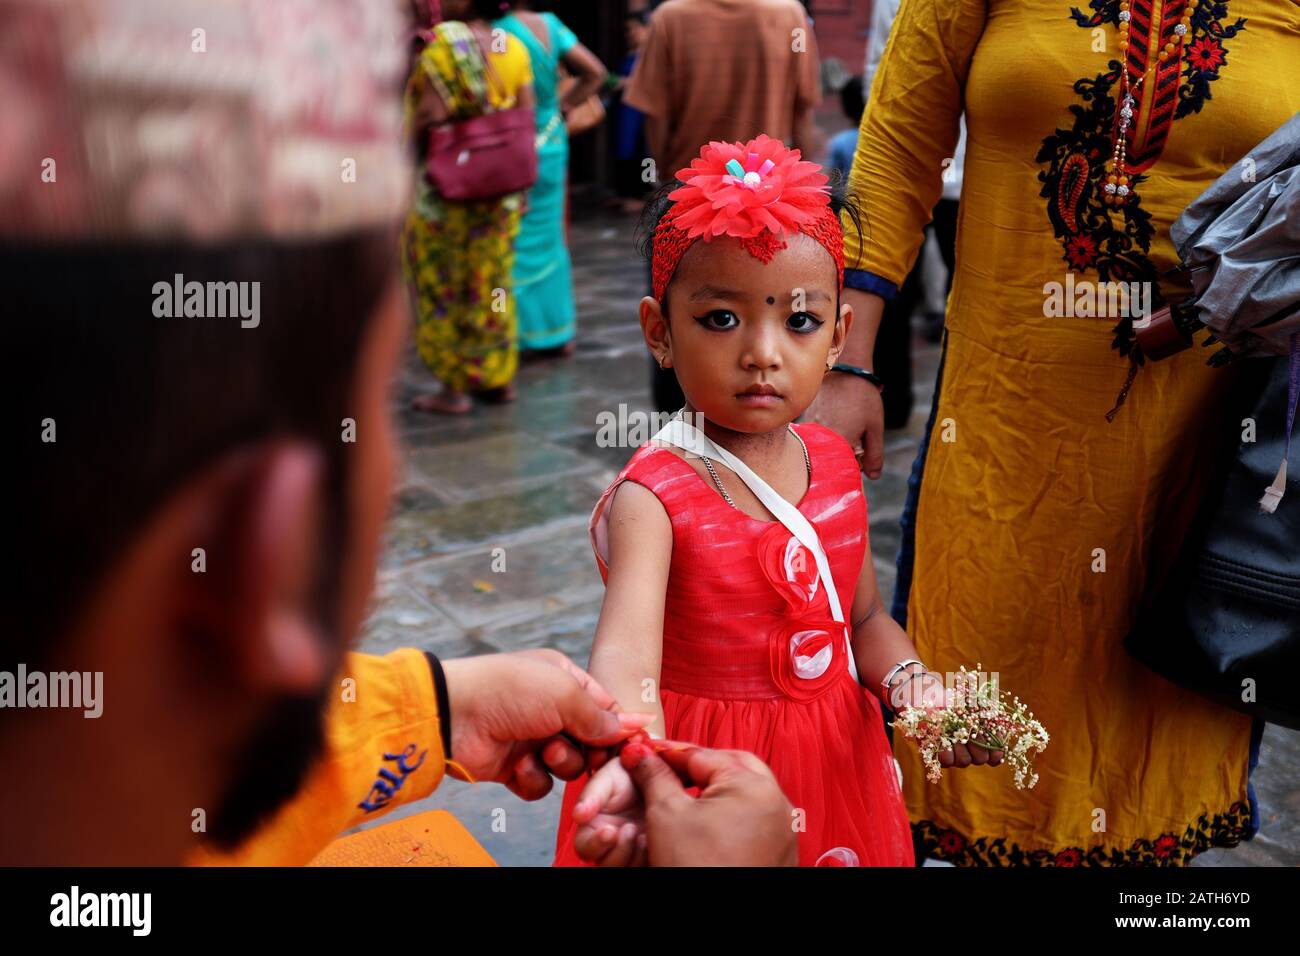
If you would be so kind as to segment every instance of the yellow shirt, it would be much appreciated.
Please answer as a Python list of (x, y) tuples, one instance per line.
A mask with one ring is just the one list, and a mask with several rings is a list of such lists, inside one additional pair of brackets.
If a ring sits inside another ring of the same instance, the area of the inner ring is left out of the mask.
[[(423, 48), (414, 67), (407, 95), (408, 122), (417, 77), (423, 76), (432, 90), (445, 90), (444, 103), (452, 117), (473, 115), (479, 111), (479, 91), (465, 83), (470, 72), (456, 41), (477, 42), (464, 23), (449, 21), (438, 25), (434, 40)], [(499, 48), (489, 49), (485, 77), (488, 102), (493, 109), (507, 109), (515, 106), (519, 93), (534, 80), (531, 62), (526, 46), (516, 37), (502, 30), (503, 43)]]
[(345, 830), (386, 813), (394, 807), (425, 798), (436, 789), (447, 768), (430, 665), (423, 652), (407, 648), (382, 657), (350, 653), (336, 683), (340, 690), (326, 717), (326, 752), (297, 795), (251, 838), (231, 854), (201, 847), (189, 862), (201, 865), (297, 866), (307, 863)]
[[(915, 512), (906, 624), (922, 659), (939, 673), (980, 663), (1034, 711), (1053, 738), (1037, 762), (1041, 778), (1034, 790), (1016, 791), (1007, 771), (972, 767), (929, 784), (914, 747), (895, 738), (909, 812), (918, 836), (932, 854), (959, 864), (1181, 864), (1211, 845), (1233, 846), (1251, 824), (1246, 781), (1252, 721), (1147, 672), (1122, 647), (1146, 594), (1162, 584), (1201, 502), (1212, 463), (1237, 441), (1240, 424), (1226, 420), (1224, 397), (1239, 369), (1208, 369), (1202, 347), (1138, 368), (1122, 409), (1107, 419), (1131, 371), (1130, 359), (1112, 347), (1131, 321), (1078, 292), (1063, 314), (1050, 294), (1061, 287), (1094, 292), (1101, 281), (1145, 283), (1151, 295), (1173, 295), (1161, 275), (1178, 262), (1168, 230), (1183, 209), (1227, 169), (1250, 172), (1250, 150), (1300, 109), (1300, 5), (1259, 0), (1196, 3), (1181, 34), (1182, 0), (1132, 0), (1129, 55), (1120, 53), (1119, 0), (905, 0), (893, 25), (862, 124), (848, 191), (862, 209), (865, 238), (846, 226), (845, 284), (887, 295), (912, 269), (965, 113), (968, 136), (942, 366)], [(1127, 161), (1131, 201), (1121, 207), (1105, 202), (1124, 59), (1133, 78), (1142, 75)]]

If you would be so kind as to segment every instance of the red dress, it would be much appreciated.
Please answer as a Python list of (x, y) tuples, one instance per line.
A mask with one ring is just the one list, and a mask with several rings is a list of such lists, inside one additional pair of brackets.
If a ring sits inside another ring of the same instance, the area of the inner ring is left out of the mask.
[[(814, 560), (780, 522), (757, 520), (730, 506), (688, 463), (669, 450), (644, 444), (602, 496), (592, 516), (592, 536), (602, 577), (607, 579), (604, 510), (619, 483), (631, 480), (651, 490), (664, 505), (673, 528), (673, 547), (666, 595), (660, 692), (668, 738), (715, 748), (750, 750), (769, 765), (795, 809), (800, 865), (914, 865), (912, 842), (895, 763), (884, 732), (879, 701), (856, 682), (848, 668), (843, 625), (833, 620)], [(846, 441), (818, 424), (795, 425), (807, 447), (812, 468), (809, 488), (797, 507), (815, 527), (826, 551), (845, 616), (849, 616), (866, 547), (867, 511), (856, 461)], [(573, 849), (572, 811), (587, 777), (567, 785), (557, 838), (556, 865), (581, 865)]]

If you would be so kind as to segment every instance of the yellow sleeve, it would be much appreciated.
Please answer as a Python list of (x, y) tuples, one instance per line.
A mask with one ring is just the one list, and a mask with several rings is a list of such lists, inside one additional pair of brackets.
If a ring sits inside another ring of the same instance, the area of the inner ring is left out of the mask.
[(397, 806), (427, 797), (436, 789), (446, 769), (435, 690), (429, 662), (421, 651), (406, 648), (382, 657), (349, 653), (336, 682), (337, 694), (327, 714), (325, 755), (311, 772), (301, 791), (249, 840), (231, 853), (220, 853), (208, 847), (200, 848), (190, 862), (202, 865), (301, 865), (311, 860), (344, 830), (379, 816)]
[(516, 90), (534, 82), (534, 75), (530, 56), (526, 46), (515, 36), (507, 34), (509, 40), (513, 42), (516, 52), (518, 79)]
[(492, 62), (493, 68), (505, 90), (507, 102), (514, 103), (523, 87), (534, 81), (530, 56), (526, 46), (513, 34), (505, 33), (506, 46), (502, 52), (492, 54)]
[(848, 194), (861, 210), (863, 237), (845, 214), (845, 285), (891, 297), (909, 273), (921, 248), (923, 231), (942, 192), (943, 159), (953, 156), (958, 142), (966, 81), (970, 62), (987, 20), (987, 0), (903, 0), (870, 91), (848, 185)]

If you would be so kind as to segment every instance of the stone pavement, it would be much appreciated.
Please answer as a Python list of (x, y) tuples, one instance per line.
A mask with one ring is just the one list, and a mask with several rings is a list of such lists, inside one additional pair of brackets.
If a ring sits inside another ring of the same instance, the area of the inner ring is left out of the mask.
[[(449, 657), (540, 647), (556, 648), (585, 666), (603, 591), (588, 541), (587, 519), (598, 496), (632, 454), (632, 448), (597, 446), (598, 413), (651, 412), (648, 357), (637, 321), (637, 304), (645, 286), (645, 264), (635, 255), (632, 218), (597, 215), (574, 222), (571, 240), (579, 321), (578, 350), (574, 357), (524, 364), (518, 377), (519, 401), (507, 406), (479, 406), (467, 417), (440, 417), (408, 410), (410, 397), (433, 386), (427, 371), (411, 351), (394, 401), (405, 445), (405, 469), (388, 527), (377, 594), (361, 648), (374, 654), (412, 645)], [(524, 803), (496, 784), (470, 785), (447, 779), (432, 798), (397, 810), (388, 819), (436, 807), (449, 808), (502, 865), (548, 865), (552, 856), (561, 789), (537, 803)], [(1269, 727), (1255, 784), (1263, 805), (1264, 833), (1238, 850), (1206, 853), (1200, 860), (1225, 865), (1300, 865), (1300, 733)], [(885, 474), (868, 485), (871, 543), (883, 595), (892, 595), (899, 517), (907, 478), (928, 409), (939, 350), (916, 339), (916, 404), (909, 427), (887, 435)]]

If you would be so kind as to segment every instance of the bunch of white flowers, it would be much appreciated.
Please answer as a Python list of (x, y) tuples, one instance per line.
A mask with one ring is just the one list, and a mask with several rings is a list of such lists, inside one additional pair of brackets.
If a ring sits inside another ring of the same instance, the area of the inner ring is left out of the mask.
[(996, 682), (979, 680), (980, 664), (973, 673), (962, 666), (956, 676), (954, 689), (946, 694), (946, 706), (906, 706), (897, 715), (892, 725), (902, 731), (905, 737), (917, 742), (929, 781), (936, 782), (943, 776), (938, 755), (958, 744), (974, 744), (992, 751), (1001, 751), (1013, 771), (1017, 789), (1032, 789), (1039, 779), (1032, 767), (1033, 756), (1045, 750), (1050, 738), (1042, 725), (1019, 699), (999, 690)]

